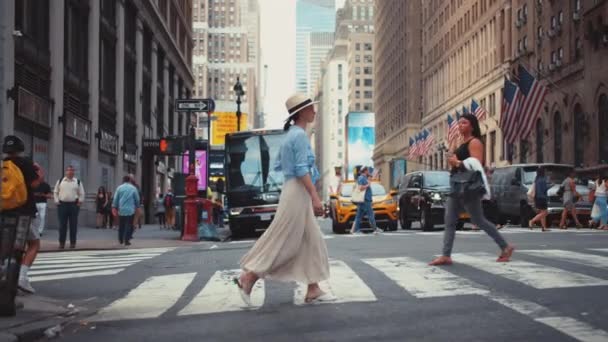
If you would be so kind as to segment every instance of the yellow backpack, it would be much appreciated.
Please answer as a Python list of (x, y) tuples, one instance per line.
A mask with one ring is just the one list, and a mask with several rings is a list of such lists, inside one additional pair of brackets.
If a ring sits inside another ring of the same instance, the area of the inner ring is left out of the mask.
[(1, 197), (0, 210), (11, 210), (19, 207), (23, 205), (27, 202), (27, 189), (24, 176), (20, 168), (11, 160), (6, 160), (2, 162), (2, 171), (1, 175), (2, 179), (1, 192)]

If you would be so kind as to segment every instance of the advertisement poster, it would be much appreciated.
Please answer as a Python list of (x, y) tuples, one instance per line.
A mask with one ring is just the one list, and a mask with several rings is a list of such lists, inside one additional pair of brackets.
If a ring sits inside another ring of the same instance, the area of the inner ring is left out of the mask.
[[(213, 112), (213, 118), (211, 124), (211, 145), (224, 145), (225, 141), (225, 135), (228, 133), (237, 132), (237, 124), (236, 113), (232, 112)], [(240, 131), (248, 130), (247, 121), (247, 114), (242, 112), (241, 117)]]
[(375, 122), (374, 113), (370, 112), (349, 112), (346, 117), (346, 150), (347, 179), (352, 179), (355, 165), (373, 167), (373, 162), (372, 157), (375, 144)]
[[(195, 173), (198, 178), (198, 182), (197, 189), (200, 190), (206, 190), (207, 186), (207, 180), (206, 151), (196, 151), (196, 155), (195, 159), (196, 163), (195, 168)], [(183, 154), (183, 168), (182, 172), (188, 175), (189, 171), (189, 160), (188, 153)]]

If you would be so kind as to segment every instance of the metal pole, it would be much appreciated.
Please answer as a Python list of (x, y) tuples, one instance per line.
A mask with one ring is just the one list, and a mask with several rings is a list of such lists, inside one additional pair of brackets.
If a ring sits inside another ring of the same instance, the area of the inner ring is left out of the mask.
[[(189, 137), (189, 175), (194, 175), (195, 173), (195, 127), (193, 123), (192, 122), (192, 118), (188, 118), (190, 122)], [(188, 112), (191, 116), (193, 112)]]
[(237, 110), (236, 114), (237, 118), (237, 131), (240, 131), (241, 115), (242, 115), (240, 107), (241, 103), (240, 94), (237, 94)]

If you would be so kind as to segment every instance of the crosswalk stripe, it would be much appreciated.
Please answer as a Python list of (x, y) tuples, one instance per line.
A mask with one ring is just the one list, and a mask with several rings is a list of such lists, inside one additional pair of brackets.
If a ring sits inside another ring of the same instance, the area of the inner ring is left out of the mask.
[(148, 248), (136, 249), (102, 250), (71, 251), (57, 252), (50, 252), (42, 253), (38, 256), (41, 258), (51, 258), (66, 257), (89, 255), (99, 256), (104, 255), (136, 254), (162, 254), (169, 251), (176, 249), (175, 247), (171, 247), (167, 248)]
[(487, 290), (478, 286), (472, 282), (436, 267), (431, 267), (424, 263), (408, 257), (365, 259), (363, 261), (383, 273), (411, 294), (417, 298), (439, 297), (460, 295), (481, 294), (487, 293)]
[(37, 282), (55, 280), (73, 279), (78, 278), (97, 276), (112, 275), (122, 272), (125, 268), (120, 268), (118, 269), (104, 270), (100, 271), (84, 272), (80, 272), (64, 274), (59, 274), (39, 276), (30, 276), (30, 282)]
[(588, 250), (597, 251), (604, 252), (608, 252), (608, 248), (593, 248)]
[[(319, 283), (320, 288), (325, 292), (334, 296), (336, 300), (330, 303), (363, 302), (376, 301), (377, 299), (373, 292), (353, 270), (342, 261), (338, 260), (330, 260), (330, 278)], [(298, 284), (294, 292), (294, 305), (303, 305), (306, 292), (307, 292), (307, 284)]]
[(63, 273), (82, 271), (97, 270), (104, 269), (122, 267), (127, 267), (134, 264), (132, 261), (128, 263), (124, 263), (112, 265), (87, 266), (81, 267), (65, 267), (61, 269), (48, 269), (44, 270), (32, 269), (27, 273), (32, 276)]
[(126, 263), (134, 264), (139, 260), (131, 261), (132, 260), (125, 261), (118, 261), (103, 261), (101, 262), (97, 261), (72, 263), (44, 264), (40, 265), (36, 263), (31, 267), (30, 273), (35, 270), (36, 271), (41, 270), (54, 269), (59, 270), (64, 269), (67, 267), (73, 267), (96, 266), (101, 266), (103, 265), (114, 266)]
[(93, 254), (68, 255), (56, 256), (41, 256), (37, 259), (44, 260), (74, 260), (94, 258), (97, 259), (122, 258), (131, 257), (152, 257), (157, 256), (163, 253), (131, 253), (129, 254), (121, 253), (119, 254), (103, 254), (99, 255)]
[(127, 262), (131, 261), (136, 262), (152, 258), (150, 257), (130, 257), (128, 258), (119, 258), (103, 259), (93, 258), (89, 259), (71, 260), (36, 260), (34, 267), (37, 265), (71, 264), (88, 263), (95, 261), (99, 264), (100, 263), (115, 261)]
[(231, 270), (217, 271), (192, 301), (178, 313), (178, 316), (192, 315), (256, 309), (263, 305), (265, 298), (265, 290), (264, 281), (260, 279), (256, 283), (252, 291), (251, 296), (252, 306), (247, 308), (240, 296), (238, 288), (233, 282), (233, 278), (238, 276), (241, 271), (237, 269)]
[(174, 305), (182, 295), (182, 294), (195, 277), (196, 273), (184, 273), (150, 277), (136, 288), (130, 291), (128, 295), (116, 301), (99, 311), (99, 313), (90, 320), (92, 321), (103, 321), (129, 319), (157, 318)]
[(599, 268), (608, 269), (608, 257), (570, 251), (564, 250), (521, 250), (522, 253), (540, 257), (542, 257), (560, 260)]
[(574, 272), (566, 271), (554, 267), (518, 260), (512, 260), (507, 263), (499, 263), (495, 261), (495, 256), (491, 254), (480, 252), (481, 253), (454, 254), (453, 257), (456, 262), (462, 263), (495, 275), (501, 276), (514, 281), (520, 282), (538, 289), (539, 289), (608, 285), (608, 281)]

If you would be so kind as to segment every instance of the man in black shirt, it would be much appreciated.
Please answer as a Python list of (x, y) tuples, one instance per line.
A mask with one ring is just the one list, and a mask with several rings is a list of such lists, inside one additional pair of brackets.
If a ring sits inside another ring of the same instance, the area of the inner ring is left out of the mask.
[(53, 197), (50, 185), (43, 180), (38, 186), (33, 189), (37, 212), (37, 214), (32, 224), (33, 228), (37, 230), (40, 236), (42, 236), (45, 226), (46, 215), (47, 205), (47, 200), (53, 198)]
[(32, 218), (36, 216), (37, 211), (34, 196), (33, 188), (38, 187), (41, 181), (40, 172), (39, 168), (35, 166), (32, 161), (19, 155), (25, 150), (24, 142), (16, 136), (9, 135), (5, 137), (2, 147), (2, 151), (6, 156), (4, 160), (11, 160), (21, 171), (25, 180), (27, 192), (27, 199), (26, 203), (19, 207), (9, 210), (2, 211), (2, 215), (13, 216), (18, 216), (20, 220), (27, 220), (30, 222), (28, 235), (26, 239), (27, 241), (27, 247), (22, 262), (18, 284), (19, 289), (26, 292), (31, 293), (35, 292), (30, 284), (28, 276), (28, 272), (35, 259), (40, 248), (40, 238), (37, 230), (33, 229), (31, 222)]

